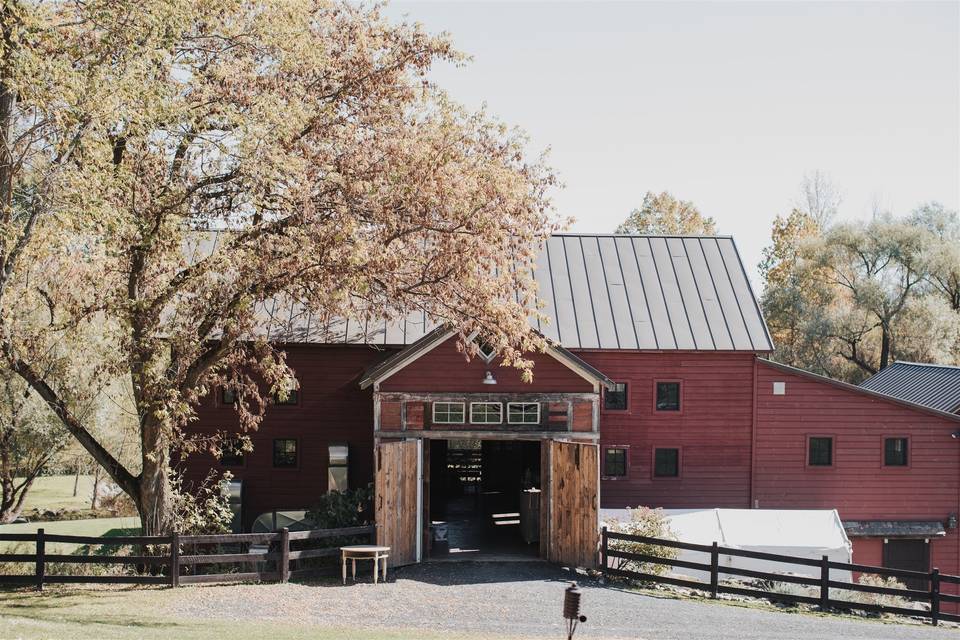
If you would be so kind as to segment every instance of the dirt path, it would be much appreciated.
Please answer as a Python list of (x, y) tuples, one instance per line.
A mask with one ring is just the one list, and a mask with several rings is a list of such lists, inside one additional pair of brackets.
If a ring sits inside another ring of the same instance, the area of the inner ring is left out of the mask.
[[(170, 603), (176, 614), (189, 618), (246, 620), (282, 620), (291, 624), (324, 625), (363, 629), (428, 630), (451, 636), (511, 638), (564, 637), (560, 605), (569, 576), (559, 569), (539, 563), (446, 563), (421, 565), (398, 570), (387, 585), (364, 583), (343, 587), (334, 580), (313, 584), (218, 586), (180, 589)], [(881, 640), (959, 637), (957, 630), (913, 624), (893, 624), (872, 620), (784, 612), (718, 603), (661, 598), (585, 583), (582, 611), (588, 618), (576, 638), (638, 638), (652, 640), (732, 639), (757, 640), (832, 638)]]

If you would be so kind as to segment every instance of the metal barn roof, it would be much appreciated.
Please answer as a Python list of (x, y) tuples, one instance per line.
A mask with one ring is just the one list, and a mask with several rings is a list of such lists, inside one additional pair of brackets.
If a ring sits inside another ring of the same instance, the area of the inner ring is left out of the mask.
[(960, 413), (960, 367), (941, 365), (906, 362), (896, 362), (861, 383), (861, 387), (883, 394), (949, 413)]
[[(536, 261), (535, 277), (549, 322), (533, 321), (534, 327), (552, 341), (568, 349), (718, 350), (772, 352), (773, 344), (732, 237), (588, 234), (555, 234), (547, 240)], [(341, 319), (323, 320), (295, 302), (278, 298), (267, 301), (261, 310), (270, 340), (293, 342), (405, 345), (414, 343), (438, 326), (422, 311), (409, 315), (404, 321), (390, 322)]]

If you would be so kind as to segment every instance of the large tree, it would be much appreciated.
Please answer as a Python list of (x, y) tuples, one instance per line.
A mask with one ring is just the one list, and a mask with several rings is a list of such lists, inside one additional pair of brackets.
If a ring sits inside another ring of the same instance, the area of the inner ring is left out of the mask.
[[(417, 309), (457, 329), (462, 340), (479, 330), (510, 364), (531, 372), (523, 354), (545, 346), (529, 329), (528, 317), (537, 313), (531, 269), (538, 243), (555, 227), (546, 195), (555, 178), (540, 160), (527, 161), (523, 136), (486, 116), (457, 106), (426, 78), (435, 60), (462, 60), (446, 38), (427, 35), (417, 26), (390, 23), (374, 8), (323, 0), (97, 0), (59, 3), (3, 2), (0, 70), (0, 352), (8, 365), (42, 398), (66, 428), (137, 504), (146, 534), (169, 532), (171, 525), (170, 453), (211, 444), (191, 440), (186, 429), (203, 397), (222, 385), (235, 391), (241, 428), (256, 429), (271, 394), (284, 392), (294, 377), (278, 347), (266, 341), (264, 308), (276, 302), (320, 318), (391, 319)], [(137, 468), (122, 463), (65, 391), (77, 381), (68, 366), (44, 367), (45, 353), (74, 333), (95, 330), (102, 341), (88, 358), (91, 385), (126, 379), (132, 397), (140, 453)], [(39, 309), (50, 315), (49, 323), (34, 322)]]
[(616, 234), (663, 234), (686, 235), (712, 235), (716, 233), (716, 226), (713, 218), (703, 215), (692, 202), (680, 200), (665, 191), (659, 194), (647, 192), (640, 207), (631, 211), (627, 218), (616, 230)]

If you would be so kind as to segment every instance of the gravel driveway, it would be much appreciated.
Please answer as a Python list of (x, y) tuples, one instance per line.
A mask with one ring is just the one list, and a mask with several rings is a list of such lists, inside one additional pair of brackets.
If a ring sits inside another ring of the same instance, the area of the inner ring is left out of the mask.
[[(541, 563), (436, 563), (403, 568), (391, 575), (389, 583), (375, 586), (364, 582), (344, 587), (334, 581), (306, 584), (193, 587), (180, 590), (174, 605), (177, 613), (188, 617), (275, 620), (348, 628), (431, 630), (458, 635), (501, 638), (562, 637), (561, 602), (569, 575), (560, 569)], [(585, 580), (582, 612), (589, 617), (576, 634), (577, 639), (600, 638), (746, 640), (812, 639), (831, 638), (880, 640), (884, 639), (959, 638), (957, 629), (914, 624), (895, 624), (841, 617), (772, 611), (720, 603), (655, 597), (602, 586)]]

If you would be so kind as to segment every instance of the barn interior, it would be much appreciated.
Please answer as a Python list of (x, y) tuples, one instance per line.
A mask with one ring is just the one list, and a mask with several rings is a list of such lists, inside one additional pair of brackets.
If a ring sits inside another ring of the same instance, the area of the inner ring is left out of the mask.
[(431, 440), (429, 455), (429, 555), (432, 560), (462, 560), (524, 558), (535, 557), (539, 554), (541, 477), (540, 446), (539, 441), (507, 440)]

